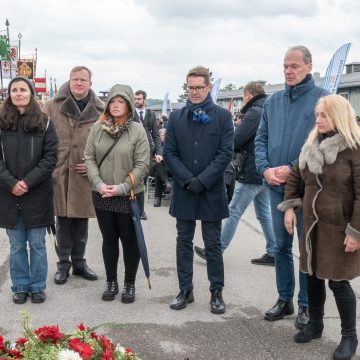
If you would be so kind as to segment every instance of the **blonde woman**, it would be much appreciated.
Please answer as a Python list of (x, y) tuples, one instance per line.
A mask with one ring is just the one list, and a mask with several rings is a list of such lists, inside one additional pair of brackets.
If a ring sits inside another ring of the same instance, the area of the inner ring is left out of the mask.
[(295, 342), (306, 343), (322, 336), (325, 297), (325, 279), (329, 279), (329, 286), (334, 295), (341, 320), (341, 330), (342, 338), (333, 355), (333, 359), (338, 360), (350, 359), (356, 351), (358, 342), (356, 331), (356, 298), (349, 281), (360, 275), (360, 146), (360, 129), (356, 122), (354, 111), (346, 99), (338, 95), (329, 95), (319, 99), (315, 109), (316, 123), (301, 151), (298, 164), (293, 168), (286, 184), (284, 202), (279, 205), (279, 210), (285, 211), (284, 223), (287, 231), (291, 234), (296, 223), (295, 207), (302, 206), (304, 219), (300, 252), (300, 270), (308, 275), (309, 319), (307, 326), (295, 335)]

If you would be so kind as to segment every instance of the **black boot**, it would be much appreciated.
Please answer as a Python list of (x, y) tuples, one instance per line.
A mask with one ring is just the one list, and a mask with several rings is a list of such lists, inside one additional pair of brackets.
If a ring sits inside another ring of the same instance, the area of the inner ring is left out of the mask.
[(345, 280), (337, 281), (329, 280), (329, 288), (333, 291), (336, 303), (339, 313), (341, 321), (341, 330), (342, 338), (340, 343), (335, 350), (333, 356), (333, 360), (349, 360), (355, 354), (358, 343), (356, 331), (356, 298), (349, 282)]
[(323, 330), (323, 325), (322, 321), (320, 322), (315, 323), (310, 320), (305, 326), (305, 327), (298, 332), (294, 337), (294, 341), (297, 343), (307, 343), (314, 339), (321, 338)]

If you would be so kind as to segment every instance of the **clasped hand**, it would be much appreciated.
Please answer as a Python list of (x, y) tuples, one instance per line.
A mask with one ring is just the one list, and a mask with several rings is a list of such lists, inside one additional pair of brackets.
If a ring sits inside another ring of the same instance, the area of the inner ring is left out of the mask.
[(12, 194), (16, 196), (21, 196), (28, 192), (29, 188), (27, 184), (22, 180), (20, 181), (19, 181), (13, 186), (12, 190)]
[(122, 195), (126, 195), (126, 192), (125, 187), (123, 184), (115, 185), (107, 185), (104, 183), (98, 187), (98, 191), (102, 196), (102, 198), (107, 198)]
[(290, 167), (286, 165), (266, 169), (263, 173), (263, 175), (269, 185), (280, 185), (286, 182), (287, 179), (290, 173)]

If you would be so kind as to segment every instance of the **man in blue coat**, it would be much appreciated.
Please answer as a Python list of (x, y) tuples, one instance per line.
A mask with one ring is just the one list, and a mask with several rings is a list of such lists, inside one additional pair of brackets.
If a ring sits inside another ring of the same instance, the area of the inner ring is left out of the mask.
[(210, 309), (212, 313), (221, 314), (225, 312), (225, 304), (222, 297), (222, 291), (224, 284), (224, 269), (220, 241), (222, 219), (228, 217), (228, 208), (223, 176), (224, 172), (232, 157), (234, 132), (231, 114), (226, 110), (214, 104), (210, 94), (211, 87), (209, 70), (201, 66), (190, 69), (186, 79), (188, 92), (188, 99), (184, 107), (171, 113), (167, 127), (167, 131), (163, 151), (164, 159), (167, 167), (174, 179), (173, 194), (170, 206), (170, 214), (176, 218), (177, 236), (176, 254), (177, 258), (177, 269), (180, 292), (170, 305), (170, 309), (179, 310), (185, 308), (187, 304), (194, 301), (193, 292), (193, 239), (197, 220), (201, 220), (203, 238), (206, 251), (208, 276), (211, 294)]
[[(284, 195), (284, 185), (294, 162), (298, 157), (302, 147), (310, 131), (315, 126), (315, 106), (319, 98), (327, 94), (325, 90), (316, 86), (311, 74), (312, 66), (312, 57), (310, 51), (305, 46), (296, 46), (291, 48), (286, 52), (284, 60), (285, 89), (277, 92), (268, 98), (264, 105), (260, 124), (255, 141), (255, 152), (257, 171), (263, 176), (270, 187), (270, 198), (271, 212), (276, 241), (275, 264), (278, 299), (274, 306), (265, 313), (265, 319), (269, 321), (281, 320), (285, 315), (290, 315), (294, 313), (293, 301), (295, 282), (293, 259), (292, 251), (293, 235), (288, 234), (284, 225), (284, 213), (277, 209), (277, 205), (283, 201)], [(299, 273), (300, 289), (298, 297), (299, 311), (295, 322), (296, 328), (302, 328), (308, 321), (308, 308), (307, 285), (305, 273)], [(301, 211), (299, 208), (297, 219), (297, 228), (298, 238), (301, 239), (302, 217)]]

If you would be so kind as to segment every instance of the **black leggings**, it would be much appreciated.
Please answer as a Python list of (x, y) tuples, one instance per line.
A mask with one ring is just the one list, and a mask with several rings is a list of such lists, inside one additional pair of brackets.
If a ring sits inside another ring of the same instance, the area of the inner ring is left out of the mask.
[(102, 250), (107, 280), (108, 281), (117, 281), (117, 269), (119, 254), (119, 238), (120, 238), (123, 250), (123, 257), (125, 268), (125, 272), (124, 283), (135, 284), (136, 275), (140, 258), (136, 237), (134, 226), (130, 214), (121, 213), (95, 209), (99, 226), (102, 234), (103, 239)]

